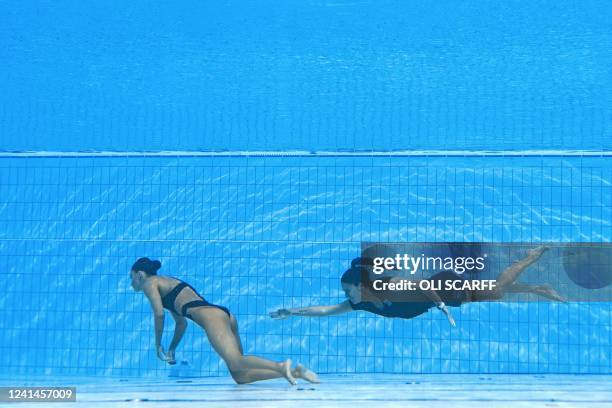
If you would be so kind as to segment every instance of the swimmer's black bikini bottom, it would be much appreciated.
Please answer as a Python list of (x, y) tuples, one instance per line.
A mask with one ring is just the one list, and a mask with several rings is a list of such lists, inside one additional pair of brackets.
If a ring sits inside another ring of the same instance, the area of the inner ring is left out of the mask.
[(162, 298), (162, 303), (163, 307), (178, 314), (180, 313), (176, 310), (174, 310), (174, 304), (177, 297), (182, 290), (187, 287), (191, 289), (197, 297), (196, 299), (188, 302), (182, 306), (180, 315), (192, 319), (191, 315), (188, 313), (188, 309), (196, 307), (206, 306), (207, 307), (215, 307), (223, 310), (231, 319), (231, 314), (227, 308), (207, 302), (194, 288), (185, 282), (179, 280), (179, 283), (168, 293)]
[(192, 320), (194, 320), (188, 312), (188, 309), (195, 307), (205, 306), (208, 307), (215, 307), (220, 309), (227, 313), (228, 317), (231, 317), (230, 311), (225, 307), (217, 305), (212, 304), (204, 300), (194, 300), (196, 301), (191, 301), (183, 305), (181, 312), (182, 315)]

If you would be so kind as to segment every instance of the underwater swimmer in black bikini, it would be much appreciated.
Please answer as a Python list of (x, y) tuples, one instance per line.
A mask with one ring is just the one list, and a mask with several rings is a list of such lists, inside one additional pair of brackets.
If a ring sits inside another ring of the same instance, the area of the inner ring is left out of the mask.
[[(292, 370), (290, 359), (280, 362), (275, 362), (258, 357), (244, 355), (238, 331), (237, 321), (227, 308), (209, 303), (190, 285), (178, 279), (166, 276), (157, 275), (157, 271), (161, 266), (160, 261), (152, 261), (147, 258), (139, 258), (130, 270), (133, 290), (142, 291), (150, 301), (155, 319), (155, 339), (158, 358), (171, 364), (175, 363), (174, 353), (186, 330), (188, 318), (204, 329), (212, 346), (226, 363), (234, 380), (240, 384), (283, 377), (292, 384), (296, 383), (296, 378), (301, 378), (311, 382), (319, 382), (318, 375), (299, 364)], [(176, 323), (174, 336), (166, 354), (161, 344), (164, 324), (164, 308), (170, 311)]]
[[(316, 306), (288, 309), (280, 309), (269, 314), (273, 319), (283, 319), (293, 316), (303, 316), (316, 317), (342, 314), (356, 310), (362, 310), (388, 317), (394, 317), (408, 319), (421, 315), (434, 306), (443, 312), (451, 325), (455, 327), (455, 322), (450, 311), (447, 306), (459, 307), (462, 303), (484, 301), (490, 301), (502, 299), (506, 293), (533, 293), (557, 301), (566, 302), (550, 285), (529, 285), (516, 282), (521, 273), (529, 266), (538, 260), (548, 248), (543, 245), (528, 252), (527, 257), (515, 263), (502, 272), (497, 279), (495, 288), (490, 290), (421, 290), (399, 291), (395, 292), (390, 290), (376, 291), (362, 285), (364, 273), (362, 266), (372, 265), (372, 259), (358, 258), (353, 260), (351, 268), (344, 273), (341, 279), (342, 287), (348, 299), (336, 305), (324, 306)], [(462, 279), (460, 275), (448, 271), (444, 271), (432, 276), (429, 280), (445, 281)], [(393, 277), (382, 278), (382, 282), (399, 282), (403, 278)]]

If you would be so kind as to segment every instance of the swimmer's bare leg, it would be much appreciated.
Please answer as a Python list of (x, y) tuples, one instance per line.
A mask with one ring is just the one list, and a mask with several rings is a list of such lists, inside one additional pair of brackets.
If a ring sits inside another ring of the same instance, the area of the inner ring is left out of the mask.
[(567, 299), (562, 296), (553, 288), (549, 284), (537, 285), (533, 285), (518, 283), (514, 283), (506, 288), (506, 292), (519, 293), (532, 293), (555, 301), (562, 302), (567, 302)]
[(278, 371), (267, 369), (260, 369), (256, 368), (248, 369), (248, 371), (236, 375), (232, 372), (232, 376), (241, 384), (278, 378), (284, 378), (292, 384), (296, 384), (294, 376), (291, 370), (291, 360), (286, 360), (286, 362), (278, 363), (282, 368), (283, 374), (279, 375)]
[[(507, 291), (512, 291), (516, 292), (516, 290), (509, 290), (513, 285), (520, 275), (525, 269), (537, 261), (548, 248), (549, 247), (543, 245), (527, 251), (528, 256), (516, 262), (502, 272), (498, 277), (495, 283), (495, 290), (476, 290), (470, 291), (470, 297), (469, 301), (473, 302), (488, 301), (494, 301), (502, 299)], [(517, 289), (518, 287), (513, 288)]]
[(225, 312), (217, 308), (201, 306), (193, 309), (191, 315), (194, 322), (204, 329), (213, 348), (226, 363), (232, 376), (237, 383), (242, 384), (276, 378), (284, 378), (293, 385), (297, 384), (291, 372), (291, 359), (280, 362), (276, 362), (255, 356), (245, 356), (242, 351), (241, 344), (232, 329), (232, 321)]
[(230, 318), (231, 329), (234, 334), (236, 338), (237, 344), (239, 348), (241, 354), (244, 354), (240, 336), (239, 333), (237, 321), (234, 315), (232, 314)]
[(505, 293), (531, 293), (542, 296), (555, 301), (563, 302), (567, 302), (567, 299), (562, 296), (548, 284), (542, 285), (530, 285), (519, 283), (515, 283), (508, 286), (502, 291), (496, 290), (474, 291), (471, 292), (471, 297), (470, 301), (474, 302), (485, 301), (493, 301), (502, 299)]
[(470, 297), (468, 301), (471, 302), (494, 301), (502, 299), (504, 295), (505, 291), (491, 290), (474, 290), (470, 292)]
[(498, 277), (496, 281), (496, 290), (502, 292), (506, 290), (506, 288), (514, 283), (525, 269), (534, 263), (541, 257), (543, 253), (549, 249), (547, 246), (543, 245), (527, 251), (528, 256), (516, 262), (502, 272)]

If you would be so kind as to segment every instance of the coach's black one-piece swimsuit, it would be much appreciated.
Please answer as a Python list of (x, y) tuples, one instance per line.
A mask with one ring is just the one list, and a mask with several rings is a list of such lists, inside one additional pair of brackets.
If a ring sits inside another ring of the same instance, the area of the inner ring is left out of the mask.
[[(379, 308), (373, 302), (363, 301), (354, 304), (349, 298), (350, 307), (354, 310), (361, 310), (388, 317), (410, 319), (425, 313), (431, 308), (436, 306), (421, 290), (416, 290), (412, 291), (406, 291), (406, 301), (384, 302), (384, 291), (378, 292), (382, 294), (381, 299), (383, 305)], [(458, 290), (443, 290), (436, 290), (442, 301), (448, 306), (458, 307), (467, 300), (466, 291)], [(462, 276), (450, 271), (442, 271), (427, 279), (443, 282), (449, 280), (465, 279)], [(390, 277), (384, 277), (380, 280), (384, 282), (389, 282)]]
[[(193, 320), (189, 312), (189, 309), (194, 307), (203, 306), (217, 307), (227, 313), (230, 318), (231, 316), (230, 311), (225, 307), (207, 302), (191, 285), (178, 279), (179, 282), (175, 287), (162, 298), (162, 303), (163, 307), (175, 313)], [(174, 304), (177, 297), (181, 291), (186, 288), (190, 288), (199, 299), (197, 300), (191, 300), (183, 305), (180, 312), (174, 309)]]

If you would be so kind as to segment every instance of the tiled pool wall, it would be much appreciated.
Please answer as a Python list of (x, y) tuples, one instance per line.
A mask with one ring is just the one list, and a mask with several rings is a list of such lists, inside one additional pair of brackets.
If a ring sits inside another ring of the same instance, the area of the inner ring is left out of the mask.
[[(336, 303), (345, 299), (338, 278), (360, 251), (361, 241), (602, 242), (609, 242), (612, 235), (612, 167), (609, 158), (507, 157), (311, 157), (88, 158), (0, 158), (0, 288), (4, 294), (0, 300), (0, 374), (133, 375), (168, 375), (170, 369), (154, 357), (152, 315), (145, 297), (130, 290), (128, 272), (135, 258), (145, 256), (162, 260), (162, 272), (192, 282), (209, 301), (228, 306), (237, 316), (246, 353), (277, 359), (291, 357), (325, 373), (611, 373), (611, 304), (603, 302), (467, 304), (453, 311), (459, 327), (451, 329), (443, 316), (435, 310), (413, 320), (389, 319), (361, 313), (318, 319), (271, 320), (266, 313), (277, 308)], [(198, 327), (191, 324), (176, 356), (189, 362), (193, 375), (225, 375), (226, 369)], [(173, 324), (168, 315), (165, 342), (169, 341)]]

